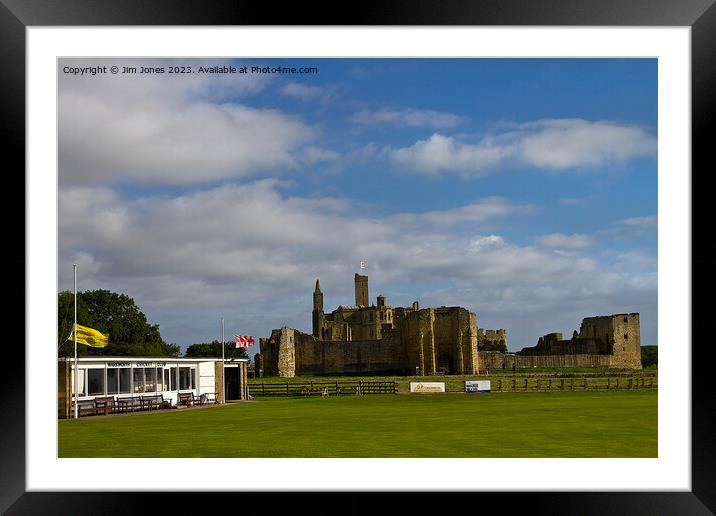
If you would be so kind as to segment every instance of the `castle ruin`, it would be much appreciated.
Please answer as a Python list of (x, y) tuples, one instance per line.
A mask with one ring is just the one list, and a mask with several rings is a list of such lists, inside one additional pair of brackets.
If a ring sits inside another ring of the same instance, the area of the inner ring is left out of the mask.
[(260, 338), (260, 359), (265, 375), (288, 377), (305, 374), (376, 373), (415, 374), (428, 375), (440, 372), (447, 374), (479, 374), (477, 315), (461, 307), (420, 308), (417, 301), (410, 307), (391, 307), (383, 295), (377, 296), (376, 304), (369, 306), (368, 277), (355, 273), (355, 305), (341, 306), (329, 313), (324, 313), (322, 293), (318, 279), (313, 294), (313, 331), (310, 335), (288, 327), (273, 330), (270, 338)]
[(551, 333), (539, 338), (536, 346), (524, 348), (515, 354), (507, 352), (507, 333), (505, 329), (494, 330), (477, 327), (477, 315), (462, 307), (421, 308), (416, 300), (410, 307), (392, 307), (384, 295), (378, 295), (375, 304), (369, 306), (368, 276), (354, 274), (355, 305), (341, 305), (329, 314), (324, 311), (323, 293), (318, 279), (313, 293), (312, 333), (308, 334), (286, 326), (273, 330), (269, 338), (261, 338), (257, 364), (267, 376), (293, 377), (297, 375), (320, 375), (349, 373), (417, 375), (448, 374), (478, 374), (489, 370), (534, 367), (599, 367), (641, 369), (639, 313), (620, 314), (585, 318), (579, 330), (568, 340), (563, 339), (561, 333)]

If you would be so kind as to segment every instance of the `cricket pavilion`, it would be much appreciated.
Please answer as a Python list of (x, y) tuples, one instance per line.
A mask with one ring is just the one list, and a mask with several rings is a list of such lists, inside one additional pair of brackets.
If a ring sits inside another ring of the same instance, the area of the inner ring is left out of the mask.
[(189, 407), (249, 399), (247, 376), (249, 359), (142, 357), (120, 357), (93, 356), (77, 358), (76, 378), (73, 357), (58, 359), (58, 417), (62, 418), (168, 408)]

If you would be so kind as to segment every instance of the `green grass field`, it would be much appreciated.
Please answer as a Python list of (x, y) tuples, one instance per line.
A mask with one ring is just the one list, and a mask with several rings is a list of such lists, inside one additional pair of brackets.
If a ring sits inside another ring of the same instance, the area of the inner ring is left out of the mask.
[(370, 458), (421, 457), (657, 457), (657, 390), (640, 391), (403, 395), (385, 395), (296, 398), (268, 398), (222, 406), (59, 421), (58, 457), (276, 457), (283, 458), (366, 457)]

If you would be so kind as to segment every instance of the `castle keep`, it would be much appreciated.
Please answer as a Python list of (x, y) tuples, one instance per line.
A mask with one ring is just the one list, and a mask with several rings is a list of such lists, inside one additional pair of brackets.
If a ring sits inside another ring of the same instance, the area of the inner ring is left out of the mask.
[(398, 374), (433, 374), (439, 371), (449, 374), (477, 374), (479, 370), (477, 344), (478, 336), (476, 315), (461, 307), (420, 308), (416, 301), (411, 307), (391, 307), (383, 295), (377, 296), (376, 304), (369, 306), (368, 277), (355, 274), (355, 305), (339, 307), (331, 313), (325, 313), (323, 307), (323, 293), (317, 280), (313, 295), (313, 327), (311, 335), (286, 327), (273, 330), (270, 338), (260, 338), (260, 361), (265, 375), (288, 377), (304, 374), (330, 374), (350, 372), (392, 372)]
[(406, 375), (457, 374), (473, 374), (498, 369), (532, 367), (599, 367), (641, 369), (640, 326), (638, 313), (619, 314), (586, 318), (568, 341), (559, 333), (551, 333), (539, 338), (536, 346), (524, 348), (515, 354), (507, 352), (507, 333), (505, 329), (494, 330), (478, 328), (476, 314), (461, 307), (420, 308), (417, 301), (409, 307), (391, 307), (384, 295), (378, 295), (375, 304), (369, 305), (368, 276), (354, 274), (355, 304), (340, 307), (329, 313), (324, 312), (323, 292), (317, 279), (313, 293), (312, 334), (287, 327), (273, 329), (270, 338), (261, 338), (257, 364), (267, 376), (291, 377), (308, 374), (387, 373)]

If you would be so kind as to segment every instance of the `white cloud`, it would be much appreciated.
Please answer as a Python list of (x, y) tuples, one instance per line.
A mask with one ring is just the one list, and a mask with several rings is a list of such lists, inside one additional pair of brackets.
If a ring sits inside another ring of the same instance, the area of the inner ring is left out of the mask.
[(580, 249), (594, 245), (595, 241), (594, 237), (583, 234), (573, 234), (569, 235), (558, 233), (551, 233), (553, 234), (542, 235), (535, 238), (537, 244), (545, 248), (558, 249), (564, 249), (568, 250), (575, 249)]
[[(170, 74), (108, 75), (82, 78), (60, 74), (59, 97), (59, 179), (61, 184), (110, 184), (117, 181), (161, 184), (186, 185), (239, 177), (264, 172), (281, 173), (329, 156), (332, 151), (320, 149), (313, 143), (320, 133), (297, 118), (272, 109), (256, 109), (237, 102), (242, 96), (256, 92), (265, 86), (267, 80), (255, 75), (227, 74), (196, 74), (177, 76)], [(167, 61), (139, 62), (133, 64), (167, 66)], [(112, 63), (127, 64), (123, 61), (101, 61), (107, 65)], [(215, 66), (219, 62), (213, 60), (203, 64)]]
[(386, 155), (395, 163), (413, 173), (430, 175), (445, 172), (456, 172), (469, 177), (478, 177), (511, 164), (557, 171), (595, 168), (621, 164), (638, 157), (654, 155), (656, 150), (656, 139), (641, 128), (605, 121), (592, 122), (579, 119), (560, 119), (556, 120), (543, 120), (522, 124), (503, 132), (486, 136), (476, 142), (464, 141), (437, 133), (408, 147), (386, 149)]
[[(106, 188), (61, 187), (59, 194), (60, 288), (71, 288), (72, 263), (80, 263), (81, 289), (106, 288), (132, 295), (153, 322), (161, 323), (164, 337), (181, 343), (186, 338), (186, 318), (194, 318), (194, 328), (214, 327), (202, 320), (220, 313), (238, 320), (253, 335), (267, 336), (272, 328), (289, 323), (307, 331), (310, 327), (310, 293), (316, 278), (320, 277), (328, 308), (352, 301), (352, 275), (362, 257), (368, 259), (372, 295), (382, 290), (393, 304), (407, 304), (417, 296), (423, 306), (463, 305), (487, 321), (530, 336), (522, 345), (533, 345), (537, 336), (552, 330), (560, 316), (577, 326), (579, 313), (638, 311), (656, 298), (655, 260), (644, 254), (623, 254), (606, 267), (574, 245), (568, 255), (547, 247), (515, 245), (499, 234), (480, 232), (481, 225), (530, 213), (533, 207), (498, 198), (487, 198), (449, 210), (374, 216), (370, 209), (343, 198), (300, 198), (283, 195), (279, 181), (266, 180), (244, 185), (227, 185), (172, 197), (126, 199)], [(562, 240), (575, 244), (582, 237), (566, 234)]]
[(616, 221), (616, 224), (637, 229), (654, 229), (657, 227), (658, 221), (657, 215), (651, 215), (649, 216), (644, 216), (632, 217), (623, 219)]
[(428, 127), (440, 129), (449, 129), (467, 121), (466, 117), (461, 116), (450, 113), (432, 110), (424, 110), (411, 108), (401, 109), (394, 109), (385, 108), (375, 111), (363, 110), (354, 114), (351, 119), (354, 123), (362, 125), (386, 125), (400, 127)]

